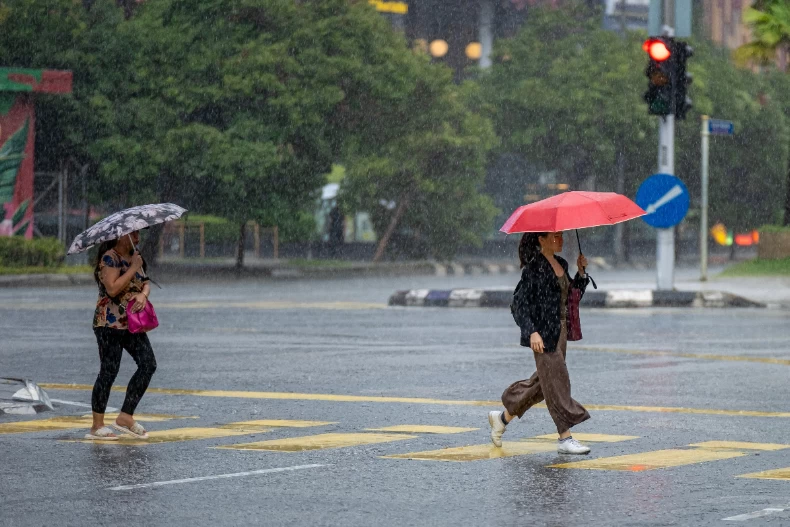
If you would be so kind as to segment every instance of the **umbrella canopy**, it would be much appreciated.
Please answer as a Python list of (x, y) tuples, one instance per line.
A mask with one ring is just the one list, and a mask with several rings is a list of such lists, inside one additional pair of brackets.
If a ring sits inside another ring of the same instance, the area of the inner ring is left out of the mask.
[(608, 192), (569, 191), (537, 202), (519, 207), (499, 230), (508, 234), (530, 232), (553, 232), (615, 224), (646, 215), (645, 211), (628, 198), (619, 194)]
[(84, 251), (93, 246), (109, 240), (118, 239), (133, 232), (155, 225), (180, 218), (187, 210), (170, 202), (163, 204), (153, 204), (134, 207), (117, 212), (105, 218), (78, 235), (74, 240), (67, 254), (72, 254)]

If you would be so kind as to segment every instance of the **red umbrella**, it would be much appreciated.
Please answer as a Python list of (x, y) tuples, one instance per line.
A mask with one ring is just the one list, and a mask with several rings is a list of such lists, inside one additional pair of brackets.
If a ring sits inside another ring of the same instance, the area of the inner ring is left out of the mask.
[(508, 234), (530, 232), (553, 232), (615, 224), (645, 215), (646, 212), (627, 197), (612, 192), (598, 192), (570, 191), (533, 203), (519, 207), (499, 230)]
[[(615, 224), (648, 214), (644, 210), (628, 198), (619, 194), (608, 192), (569, 191), (537, 202), (519, 207), (499, 230), (507, 234), (531, 232), (553, 232)], [(580, 240), (577, 232), (577, 239), (580, 255), (582, 252)], [(593, 286), (597, 289), (597, 285), (592, 281)]]

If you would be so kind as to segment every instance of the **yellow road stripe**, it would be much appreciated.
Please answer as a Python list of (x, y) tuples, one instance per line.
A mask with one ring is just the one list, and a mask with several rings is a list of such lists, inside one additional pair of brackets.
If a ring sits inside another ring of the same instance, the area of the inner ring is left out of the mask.
[[(149, 388), (146, 393), (155, 393), (169, 395), (178, 395), (229, 398), (324, 401), (337, 402), (370, 402), (393, 403), (428, 404), (468, 406), (491, 406), (502, 405), (497, 401), (445, 400), (439, 399), (379, 396), (364, 396), (306, 393), (270, 392), (177, 389)], [(61, 384), (47, 384), (39, 383), (42, 388), (53, 390), (68, 390), (89, 391), (93, 389), (93, 385)], [(121, 386), (115, 386), (112, 391), (124, 392), (125, 388)]]
[[(270, 430), (262, 428), (254, 431), (248, 430), (235, 430), (224, 428), (212, 428), (187, 427), (173, 429), (148, 431), (148, 439), (140, 439), (127, 435), (116, 433), (119, 439), (116, 441), (102, 441), (102, 444), (129, 446), (137, 446), (164, 443), (189, 441), (211, 439), (245, 435), (249, 435), (266, 432)], [(97, 443), (93, 440), (77, 439), (79, 440), (68, 440), (63, 442)]]
[(396, 425), (382, 428), (369, 428), (365, 430), (370, 431), (393, 432), (418, 433), (439, 434), (454, 434), (479, 430), (479, 428), (471, 428), (444, 426), (422, 425)]
[(676, 449), (669, 449), (649, 452), (566, 463), (550, 465), (549, 468), (600, 470), (624, 471), (637, 472), (662, 468), (674, 467), (745, 456), (745, 453), (731, 450), (719, 450), (697, 449), (690, 450)]
[[(0, 435), (9, 434), (63, 430), (83, 428), (90, 428), (92, 425), (92, 417), (90, 415), (82, 417), (70, 416), (65, 416), (46, 419), (0, 423)], [(139, 414), (135, 416), (136, 420), (143, 422), (160, 422), (174, 419), (191, 418), (196, 417), (189, 417)], [(118, 414), (105, 414), (105, 418), (107, 422), (112, 422)]]
[(668, 351), (645, 350), (608, 348), (593, 346), (572, 346), (570, 350), (602, 352), (654, 356), (661, 356), (707, 360), (723, 361), (746, 362), (769, 364), (790, 365), (790, 359), (782, 359), (766, 357), (759, 357), (739, 355), (728, 355), (706, 354), (674, 352)]
[(384, 456), (381, 458), (392, 459), (405, 459), (435, 461), (464, 462), (484, 460), (549, 452), (556, 452), (556, 443), (537, 442), (503, 442), (503, 446), (499, 448), (489, 444), (475, 445), (453, 448), (448, 448), (436, 450)]
[[(426, 404), (453, 406), (495, 407), (501, 407), (501, 401), (448, 400), (440, 399), (381, 396), (364, 396), (306, 393), (205, 390), (181, 389), (149, 388), (146, 393), (170, 395), (195, 396), (229, 398), (287, 400), (299, 400), (341, 402), (358, 402)], [(621, 411), (655, 413), (671, 413), (750, 417), (790, 418), (790, 412), (775, 412), (740, 410), (697, 409), (693, 408), (620, 405), (599, 405), (585, 404), (586, 409), (602, 411)], [(91, 385), (41, 383), (41, 387), (51, 390), (68, 390), (89, 391), (93, 389)], [(121, 386), (113, 387), (113, 391), (124, 392), (125, 388)], [(540, 404), (535, 407), (545, 408), (545, 404)]]
[(763, 451), (775, 451), (790, 448), (790, 445), (781, 444), (765, 443), (742, 442), (734, 441), (708, 441), (706, 442), (696, 443), (688, 446), (701, 448), (720, 449), (752, 450)]
[[(588, 433), (578, 433), (574, 432), (573, 437), (579, 441), (588, 442), (595, 442), (610, 443), (619, 442), (637, 439), (640, 438), (637, 436), (615, 435)], [(531, 438), (525, 439), (526, 441), (533, 440), (549, 440), (556, 441), (558, 437), (557, 434), (545, 434), (547, 435), (536, 436)]]
[(608, 411), (631, 411), (636, 412), (659, 413), (703, 414), (708, 415), (735, 416), (761, 417), (790, 418), (790, 412), (773, 412), (741, 410), (694, 409), (696, 408), (672, 407), (635, 406), (627, 405), (594, 405), (587, 404), (583, 405), (589, 410)]
[(397, 434), (353, 433), (329, 433), (317, 435), (291, 438), (215, 447), (221, 449), (256, 450), (287, 452), (297, 452), (309, 450), (319, 450), (390, 442), (416, 438), (416, 436)]
[(782, 480), (790, 480), (790, 467), (786, 468), (765, 471), (735, 476), (740, 478), (759, 479)]
[(262, 427), (266, 428), (270, 427), (275, 428), (279, 427), (300, 428), (304, 428), (322, 426), (333, 424), (337, 424), (336, 422), (314, 421), (292, 420), (283, 420), (268, 419), (264, 420), (257, 420), (229, 423), (218, 428), (246, 430), (247, 429), (254, 429)]

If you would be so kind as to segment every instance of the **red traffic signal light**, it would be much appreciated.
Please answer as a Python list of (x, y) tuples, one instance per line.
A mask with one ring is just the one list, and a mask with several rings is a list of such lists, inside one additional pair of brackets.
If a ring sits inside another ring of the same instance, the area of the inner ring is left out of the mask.
[(664, 41), (657, 39), (647, 39), (643, 45), (643, 50), (649, 54), (650, 58), (658, 62), (663, 62), (670, 58), (671, 54), (670, 50)]

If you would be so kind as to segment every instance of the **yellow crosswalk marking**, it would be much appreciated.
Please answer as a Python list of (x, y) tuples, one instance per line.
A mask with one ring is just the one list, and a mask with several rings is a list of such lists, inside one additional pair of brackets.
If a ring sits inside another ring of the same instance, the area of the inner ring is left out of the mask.
[(762, 451), (775, 451), (790, 448), (790, 445), (781, 444), (765, 443), (742, 442), (736, 441), (708, 441), (689, 445), (689, 446), (693, 447), (715, 449), (755, 450)]
[(382, 456), (387, 459), (403, 459), (458, 462), (476, 461), (549, 452), (556, 452), (556, 444), (537, 441), (533, 442), (503, 442), (503, 447), (496, 447), (490, 443), (486, 444), (443, 449), (394, 455)]
[(550, 468), (600, 470), (624, 471), (637, 472), (662, 468), (674, 467), (745, 456), (745, 453), (732, 450), (719, 450), (697, 449), (690, 450), (676, 449), (668, 449), (628, 455), (601, 458), (589, 460), (551, 465)]
[[(119, 438), (118, 441), (102, 441), (102, 444), (128, 446), (137, 446), (164, 443), (212, 439), (261, 433), (271, 430), (262, 428), (254, 431), (246, 430), (235, 430), (224, 428), (212, 428), (187, 427), (165, 430), (156, 430), (148, 432), (149, 437), (146, 439), (140, 439), (127, 435), (116, 433)], [(93, 440), (77, 439), (79, 440), (69, 440), (65, 442), (97, 443)]]
[(439, 434), (454, 434), (479, 430), (479, 428), (471, 428), (444, 426), (422, 425), (397, 425), (393, 426), (378, 428), (369, 428), (365, 430), (370, 431), (393, 432), (418, 433)]
[(417, 436), (398, 434), (364, 433), (327, 433), (317, 435), (273, 440), (250, 443), (221, 446), (216, 448), (223, 449), (256, 450), (287, 452), (297, 452), (309, 450), (318, 450), (347, 447), (390, 442), (416, 438)]
[(337, 424), (336, 422), (316, 421), (294, 420), (270, 419), (256, 420), (237, 422), (219, 426), (219, 428), (234, 429), (244, 430), (249, 429), (254, 430), (261, 427), (268, 428), (268, 427), (275, 428), (283, 427), (296, 428), (303, 428), (323, 426)]
[[(574, 432), (573, 437), (578, 440), (584, 442), (591, 442), (612, 443), (638, 439), (638, 436), (617, 435), (586, 433), (578, 433)], [(556, 441), (558, 436), (555, 434), (547, 434), (545, 435), (537, 436), (525, 439), (526, 441), (535, 440), (549, 440)]]
[[(91, 428), (93, 419), (89, 416), (63, 416), (46, 419), (0, 423), (0, 435), (9, 434), (66, 430), (82, 428)], [(194, 417), (171, 416), (154, 414), (155, 415), (137, 414), (134, 419), (144, 422), (161, 422), (175, 419), (194, 418)], [(113, 422), (118, 414), (106, 414), (105, 419), (109, 422)]]
[(784, 468), (759, 472), (747, 474), (736, 476), (740, 478), (758, 479), (781, 480), (790, 480), (790, 467)]

